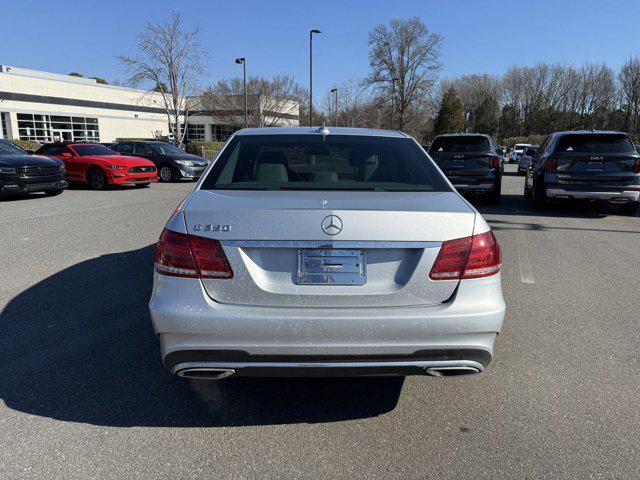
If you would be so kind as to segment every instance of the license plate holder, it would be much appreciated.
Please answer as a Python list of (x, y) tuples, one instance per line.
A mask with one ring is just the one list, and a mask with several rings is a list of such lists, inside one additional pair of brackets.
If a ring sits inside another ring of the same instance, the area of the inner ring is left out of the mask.
[(366, 251), (362, 249), (339, 249), (315, 248), (298, 250), (298, 262), (295, 283), (302, 285), (366, 285)]

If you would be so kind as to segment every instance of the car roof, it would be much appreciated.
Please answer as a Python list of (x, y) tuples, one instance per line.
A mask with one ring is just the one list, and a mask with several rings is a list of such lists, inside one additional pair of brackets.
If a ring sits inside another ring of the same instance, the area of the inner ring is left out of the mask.
[(490, 135), (481, 133), (465, 133), (461, 132), (459, 133), (453, 133), (441, 134), (436, 137), (436, 138), (447, 137), (455, 137), (470, 136), (474, 136), (483, 137), (489, 139), (491, 139)]
[(550, 135), (559, 136), (573, 134), (577, 135), (598, 134), (610, 134), (623, 135), (628, 136), (627, 133), (618, 131), (596, 130), (571, 130), (567, 131), (562, 131), (554, 132)]
[[(318, 134), (322, 133), (323, 127), (312, 126), (314, 127), (277, 127), (253, 128), (243, 129), (236, 132), (235, 135), (239, 136), (258, 135), (295, 135)], [(399, 131), (361, 128), (337, 127), (328, 126), (323, 128), (329, 132), (328, 135), (373, 136), (399, 138), (410, 138), (409, 135)]]

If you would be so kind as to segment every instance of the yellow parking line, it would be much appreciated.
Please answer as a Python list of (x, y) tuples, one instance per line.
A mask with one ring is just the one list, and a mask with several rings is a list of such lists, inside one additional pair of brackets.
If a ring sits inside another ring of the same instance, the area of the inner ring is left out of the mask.
[(533, 278), (531, 266), (529, 259), (527, 247), (525, 237), (523, 232), (519, 230), (516, 233), (517, 241), (518, 259), (519, 263), (521, 283), (531, 284), (535, 283)]

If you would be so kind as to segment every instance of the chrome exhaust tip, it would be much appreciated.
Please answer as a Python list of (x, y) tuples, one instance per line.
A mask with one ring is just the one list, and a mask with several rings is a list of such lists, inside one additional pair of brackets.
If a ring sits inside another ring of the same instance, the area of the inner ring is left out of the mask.
[(194, 379), (217, 380), (225, 378), (235, 374), (235, 370), (231, 369), (212, 368), (204, 367), (192, 367), (179, 370), (176, 374), (181, 377)]
[(473, 375), (481, 373), (479, 369), (475, 367), (469, 366), (442, 366), (440, 367), (430, 367), (425, 369), (425, 373), (432, 376), (437, 377), (448, 377), (469, 375)]

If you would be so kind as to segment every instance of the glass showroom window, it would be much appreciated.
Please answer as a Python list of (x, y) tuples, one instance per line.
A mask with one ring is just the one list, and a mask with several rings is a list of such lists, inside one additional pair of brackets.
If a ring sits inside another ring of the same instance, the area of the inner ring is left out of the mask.
[(18, 114), (18, 120), (19, 138), (23, 140), (34, 140), (42, 143), (54, 141), (81, 141), (85, 140), (94, 141), (99, 141), (99, 131), (97, 118), (44, 115), (34, 114)]
[[(186, 139), (193, 141), (205, 141), (205, 125), (201, 124), (188, 124), (187, 126)], [(184, 123), (182, 127), (184, 130)]]
[(234, 126), (226, 125), (212, 125), (212, 141), (222, 142), (226, 141), (235, 131), (239, 130), (239, 128)]

